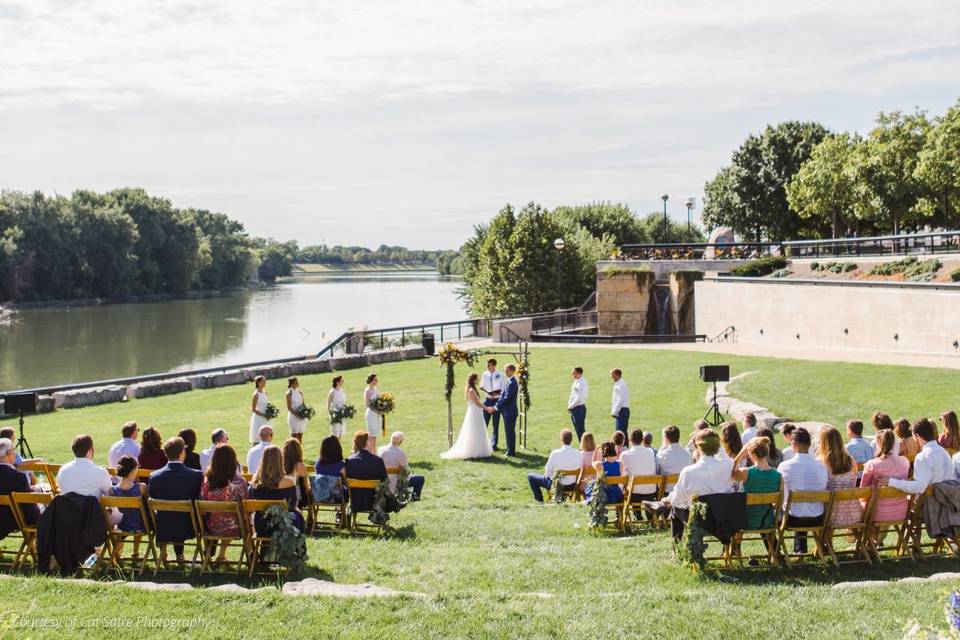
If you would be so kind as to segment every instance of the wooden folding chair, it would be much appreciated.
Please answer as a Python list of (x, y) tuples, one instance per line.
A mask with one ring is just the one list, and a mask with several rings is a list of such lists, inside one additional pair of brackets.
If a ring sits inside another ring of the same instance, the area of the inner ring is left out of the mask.
[(38, 561), (37, 542), (37, 524), (28, 525), (24, 515), (22, 505), (32, 505), (48, 507), (55, 496), (51, 493), (19, 492), (12, 492), (10, 496), (16, 520), (19, 524), (23, 540), (13, 568), (23, 567), (28, 555), (36, 567)]
[(248, 483), (252, 482), (253, 478), (253, 474), (243, 471), (241, 475), (244, 481)]
[[(615, 503), (606, 503), (605, 508), (608, 512), (613, 511), (615, 517), (612, 523), (616, 529), (621, 532), (623, 531), (624, 514), (626, 502), (626, 497), (619, 502)], [(624, 474), (619, 476), (606, 476), (604, 489), (609, 486), (614, 485), (619, 485), (622, 489), (629, 482), (629, 477)]]
[[(797, 503), (821, 503), (825, 517), (829, 512), (832, 493), (828, 491), (789, 491), (780, 525), (778, 540), (785, 566), (789, 567), (793, 561), (808, 557), (812, 559), (819, 557), (824, 563), (828, 561), (822, 545), (822, 539), (824, 526), (822, 518), (820, 524), (803, 526), (788, 526), (788, 515), (792, 506)], [(795, 540), (798, 533), (806, 533), (808, 540), (808, 549), (806, 553), (793, 553), (789, 552), (786, 544), (788, 540)], [(813, 551), (810, 550), (810, 542), (812, 538)]]
[[(22, 463), (15, 468), (20, 471), (32, 474), (37, 483), (44, 484), (47, 486), (50, 492), (56, 492), (58, 488), (56, 481), (56, 472), (51, 472), (50, 465), (43, 462), (34, 461), (32, 462), (26, 462)], [(39, 481), (41, 476), (44, 482)]]
[[(720, 539), (713, 535), (709, 534), (704, 534), (703, 539), (703, 543), (714, 543), (713, 548), (719, 548), (721, 551), (720, 555), (704, 556), (704, 560), (708, 564), (713, 561), (721, 561), (725, 567), (731, 567), (731, 551), (733, 538), (731, 538), (731, 544), (725, 544)], [(694, 519), (693, 510), (691, 509), (688, 521), (687, 520), (686, 527), (690, 527), (690, 519)], [(691, 498), (691, 504), (699, 502), (699, 496), (693, 495)], [(699, 570), (698, 566), (694, 564), (693, 569), (695, 571)]]
[[(4, 539), (15, 543), (20, 542), (16, 552), (12, 550), (9, 551), (0, 545), (0, 566), (8, 567), (12, 569), (17, 567), (21, 552), (24, 548), (25, 537), (22, 528), (22, 524), (18, 511), (14, 508), (13, 501), (10, 495), (0, 495), (0, 510), (8, 509), (17, 528), (6, 535)], [(6, 555), (13, 556), (9, 562), (5, 560)]]
[[(878, 563), (882, 563), (882, 554), (886, 551), (892, 551), (898, 557), (908, 555), (915, 560), (914, 550), (910, 544), (910, 529), (909, 525), (911, 514), (910, 510), (911, 496), (896, 488), (887, 486), (883, 487), (874, 486), (874, 501), (867, 529), (863, 535), (869, 552)], [(900, 498), (904, 499), (907, 507), (905, 517), (898, 520), (883, 520), (877, 517), (880, 500)], [(886, 536), (892, 531), (896, 537), (896, 543), (892, 546), (885, 544)]]
[[(268, 500), (246, 499), (242, 503), (242, 510), (248, 526), (248, 577), (253, 577), (265, 549), (269, 549), (271, 542), (271, 536), (262, 536), (257, 533), (254, 524), (254, 519), (257, 513), (262, 513), (272, 506), (279, 506), (285, 511), (289, 508), (286, 500)], [(284, 576), (288, 569), (284, 568)]]
[[(142, 498), (132, 497), (101, 496), (100, 503), (108, 534), (108, 540), (101, 553), (101, 559), (109, 553), (109, 564), (120, 574), (131, 564), (141, 576), (152, 556), (155, 576), (160, 567), (160, 561), (156, 546), (151, 520)], [(115, 509), (133, 509), (138, 511), (144, 528), (141, 532), (123, 531), (110, 525), (110, 508)], [(124, 554), (123, 549), (127, 540), (132, 540), (132, 552)], [(143, 543), (146, 551), (140, 557), (138, 546)]]
[(654, 499), (659, 499), (661, 494), (662, 476), (656, 475), (631, 475), (625, 490), (624, 506), (622, 513), (621, 529), (626, 530), (633, 526), (640, 528), (657, 528), (656, 515), (648, 513), (648, 519), (643, 519), (643, 512), (638, 516), (636, 512), (642, 512), (641, 500), (635, 498), (633, 491), (635, 486), (650, 485), (654, 487)]
[(574, 497), (574, 502), (585, 500), (585, 493), (584, 493), (586, 485), (591, 482), (596, 478), (597, 472), (595, 468), (591, 467), (581, 467), (580, 472), (577, 479)]
[(960, 544), (955, 536), (945, 536), (932, 539), (925, 539), (926, 529), (923, 517), (923, 505), (926, 500), (932, 499), (933, 487), (929, 485), (923, 494), (917, 494), (912, 497), (910, 511), (908, 515), (910, 544), (917, 558), (922, 559), (937, 557), (960, 557)]
[[(249, 522), (244, 513), (240, 503), (232, 500), (226, 501), (219, 501), (197, 500), (195, 504), (197, 520), (203, 545), (201, 575), (211, 566), (213, 553), (225, 545), (227, 554), (234, 549), (239, 550), (239, 555), (236, 561), (226, 561), (225, 566), (236, 565), (236, 572), (240, 573), (247, 564), (250, 552), (250, 545)], [(209, 529), (206, 516), (214, 513), (229, 514), (237, 519), (239, 530), (239, 536), (228, 536), (212, 533)]]
[(189, 538), (183, 542), (184, 548), (184, 557), (186, 557), (188, 546), (193, 545), (194, 549), (192, 560), (184, 563), (182, 567), (185, 573), (189, 573), (197, 564), (202, 552), (202, 543), (197, 522), (195, 509), (191, 500), (162, 500), (150, 498), (147, 503), (151, 517), (156, 543), (161, 555), (160, 563), (166, 571), (169, 567), (169, 561), (167, 560), (166, 547), (176, 543), (168, 542), (160, 542), (161, 530), (159, 523), (159, 514), (168, 513), (178, 513), (187, 515), (191, 524), (193, 533), (193, 542), (191, 543)]
[[(773, 566), (779, 566), (778, 551), (778, 533), (780, 524), (779, 520), (781, 513), (780, 509), (783, 501), (782, 480), (780, 491), (765, 493), (746, 493), (746, 509), (765, 507), (769, 509), (769, 526), (752, 529), (745, 529), (737, 533), (731, 542), (728, 557), (737, 560), (742, 568), (744, 560), (764, 560)], [(752, 542), (762, 542), (766, 550), (765, 554), (743, 554), (743, 544)], [(768, 518), (766, 514), (762, 522), (767, 522)]]
[(143, 483), (147, 483), (151, 474), (157, 470), (151, 469), (138, 468), (136, 474), (136, 478)]
[[(312, 534), (318, 529), (337, 531), (346, 527), (346, 493), (342, 481), (339, 481), (341, 485), (340, 498), (333, 502), (318, 502), (314, 500), (313, 491), (313, 476), (309, 473), (308, 480), (310, 487), (308, 498), (307, 531)], [(327, 516), (331, 516), (328, 520)]]
[[(568, 500), (572, 502), (576, 501), (577, 487), (577, 482), (580, 476), (581, 471), (580, 467), (575, 469), (563, 470), (559, 470), (560, 478), (560, 487), (557, 488), (562, 494), (562, 501)], [(554, 498), (554, 488), (552, 485), (546, 492), (546, 501), (548, 504), (553, 502)], [(567, 485), (562, 484), (563, 478), (574, 478), (574, 483)]]
[[(679, 474), (673, 474), (669, 475), (660, 475), (660, 484), (658, 490), (658, 500), (663, 500), (669, 493), (672, 488), (679, 480)], [(666, 528), (669, 517), (669, 513), (651, 513), (651, 518), (656, 528), (662, 529)]]
[(363, 480), (347, 478), (346, 483), (348, 498), (348, 502), (347, 527), (351, 533), (371, 535), (380, 535), (383, 531), (383, 525), (379, 525), (363, 523), (358, 523), (358, 516), (362, 513), (370, 513), (367, 511), (356, 511), (354, 508), (353, 492), (357, 490), (371, 490), (375, 491), (380, 481), (378, 480)]
[[(824, 550), (836, 568), (840, 566), (840, 557), (850, 556), (849, 562), (857, 562), (862, 561), (872, 564), (872, 560), (865, 535), (869, 525), (870, 514), (874, 505), (874, 493), (871, 487), (861, 488), (837, 489), (832, 491), (832, 497), (829, 512), (825, 512), (823, 531), (821, 541)], [(849, 501), (856, 501), (858, 506), (861, 510), (861, 517), (857, 522), (849, 524), (834, 524), (837, 515), (844, 504)], [(850, 538), (853, 546), (846, 548), (838, 548), (835, 541), (839, 537)], [(859, 501), (865, 501), (867, 506), (861, 506)]]

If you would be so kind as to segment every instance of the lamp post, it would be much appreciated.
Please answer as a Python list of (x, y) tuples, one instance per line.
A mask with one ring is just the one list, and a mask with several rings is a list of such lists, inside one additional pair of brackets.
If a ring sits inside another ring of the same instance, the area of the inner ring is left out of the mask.
[(695, 205), (695, 198), (691, 197), (686, 200), (686, 204), (688, 216), (688, 240), (692, 242), (692, 210)]
[(565, 247), (565, 241), (561, 238), (556, 238), (553, 244), (556, 251), (556, 276), (558, 299), (558, 308), (562, 307), (562, 291), (561, 286), (560, 263), (560, 259), (561, 253)]
[(663, 202), (664, 222), (664, 237), (663, 241), (664, 243), (668, 242), (669, 234), (669, 226), (667, 212), (667, 202), (669, 198), (668, 194), (663, 194), (661, 197)]

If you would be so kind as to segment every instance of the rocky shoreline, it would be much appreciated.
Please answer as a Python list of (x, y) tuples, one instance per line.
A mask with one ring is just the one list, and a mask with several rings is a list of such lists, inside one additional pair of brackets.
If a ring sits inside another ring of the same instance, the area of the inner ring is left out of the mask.
[(18, 310), (49, 308), (65, 308), (132, 303), (151, 303), (184, 300), (194, 300), (229, 296), (266, 287), (263, 282), (244, 287), (237, 287), (214, 290), (207, 290), (189, 291), (177, 294), (168, 294), (160, 293), (129, 296), (54, 300), (30, 301), (0, 304), (0, 323)]

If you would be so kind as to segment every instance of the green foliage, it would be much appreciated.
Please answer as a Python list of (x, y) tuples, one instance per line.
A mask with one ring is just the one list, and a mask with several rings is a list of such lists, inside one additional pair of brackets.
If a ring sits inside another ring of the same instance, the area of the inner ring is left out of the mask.
[(273, 531), (270, 543), (263, 557), (263, 561), (289, 569), (294, 574), (302, 572), (308, 558), (305, 535), (294, 525), (291, 513), (285, 508), (278, 505), (272, 505), (265, 510), (264, 515), (268, 527)]
[(960, 211), (960, 98), (942, 117), (934, 120), (921, 150), (914, 173), (915, 177), (926, 186), (927, 192), (922, 194), (917, 206), (927, 216), (934, 216), (936, 223), (948, 228), (956, 228), (957, 216)]
[(652, 243), (680, 243), (685, 242), (698, 243), (705, 242), (706, 238), (700, 226), (694, 225), (688, 227), (687, 223), (678, 221), (668, 218), (668, 225), (664, 226), (663, 214), (662, 212), (650, 212), (640, 220), (641, 227)]
[(375, 250), (360, 246), (342, 246), (310, 245), (297, 250), (292, 262), (311, 264), (375, 264), (380, 263), (403, 264), (430, 264), (439, 266), (439, 258), (443, 255), (453, 253), (448, 251), (430, 250), (413, 250), (397, 246), (381, 245)]
[(916, 257), (911, 256), (897, 261), (878, 264), (871, 268), (869, 275), (889, 276), (902, 274), (906, 280), (915, 281), (931, 281), (943, 265), (939, 259), (931, 259), (918, 262)]
[(787, 259), (782, 256), (765, 256), (765, 257), (757, 259), (731, 269), (731, 274), (740, 277), (760, 277), (768, 275), (787, 266)]
[(680, 279), (690, 282), (703, 280), (704, 272), (699, 270), (677, 270), (670, 273)]
[(784, 269), (779, 269), (771, 273), (770, 276), (772, 278), (783, 278), (787, 277), (792, 274), (791, 270), (787, 268), (782, 268)]
[(590, 499), (588, 515), (590, 529), (595, 531), (607, 526), (609, 519), (606, 507), (607, 502), (606, 487), (606, 474), (601, 471), (589, 485)]
[(705, 554), (708, 545), (704, 542), (706, 533), (703, 527), (703, 523), (706, 517), (708, 508), (706, 504), (698, 501), (691, 503), (687, 523), (684, 529), (684, 533), (677, 551), (677, 555), (682, 564), (695, 567), (702, 570), (706, 567), (707, 562)]
[(296, 241), (281, 243), (269, 237), (269, 239), (256, 239), (255, 244), (258, 250), (260, 263), (258, 269), (258, 275), (263, 281), (271, 282), (280, 277), (291, 275), (293, 265), (298, 253), (298, 249)]
[(581, 229), (595, 238), (609, 237), (615, 245), (650, 242), (652, 237), (625, 203), (596, 202), (586, 205), (556, 207), (553, 212), (553, 217), (568, 230)]
[(910, 256), (899, 260), (877, 264), (870, 269), (869, 275), (880, 275), (887, 276), (902, 273), (908, 268), (917, 263), (917, 257)]
[(809, 265), (812, 271), (829, 271), (837, 274), (846, 273), (857, 269), (857, 264), (850, 262), (831, 262), (825, 263), (813, 262)]
[(950, 277), (951, 281), (956, 282), (960, 282), (960, 268), (954, 270), (950, 273)]
[(787, 199), (791, 208), (801, 218), (815, 223), (827, 221), (830, 225), (832, 237), (840, 237), (847, 234), (855, 220), (855, 178), (851, 170), (853, 153), (862, 140), (855, 134), (842, 133), (829, 135), (813, 148), (809, 159), (803, 164), (787, 185)]

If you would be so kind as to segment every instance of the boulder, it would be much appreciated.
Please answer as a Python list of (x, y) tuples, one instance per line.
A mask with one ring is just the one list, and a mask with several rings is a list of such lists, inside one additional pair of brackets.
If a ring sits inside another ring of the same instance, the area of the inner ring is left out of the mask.
[(405, 596), (422, 597), (426, 594), (412, 592), (400, 592), (391, 589), (370, 584), (340, 584), (329, 581), (307, 578), (301, 581), (285, 583), (282, 588), (283, 595), (308, 596), (362, 597)]
[(366, 355), (360, 354), (355, 354), (353, 355), (346, 355), (329, 359), (331, 369), (335, 371), (365, 367), (368, 363)]
[(204, 389), (243, 384), (247, 382), (246, 376), (242, 370), (233, 369), (217, 373), (202, 374), (190, 377), (189, 380), (194, 389)]
[(179, 393), (193, 390), (193, 386), (190, 379), (184, 378), (174, 378), (172, 379), (156, 380), (130, 384), (126, 389), (126, 395), (128, 399), (136, 399), (154, 397)]
[(891, 582), (879, 580), (867, 580), (863, 581), (840, 582), (833, 585), (832, 589), (857, 589), (866, 588), (881, 587), (890, 585)]
[[(731, 244), (735, 242), (735, 235), (732, 229), (728, 227), (718, 227), (712, 231), (708, 239), (708, 244)], [(708, 260), (715, 259), (716, 255), (715, 248), (711, 246), (706, 249), (703, 257)]]
[(331, 370), (329, 360), (323, 359), (309, 359), (288, 364), (289, 375), (305, 375), (329, 372)]
[(290, 374), (287, 363), (277, 363), (260, 366), (245, 368), (242, 371), (247, 381), (251, 381), (260, 375), (265, 376), (268, 380), (273, 379), (282, 379), (288, 377)]
[(97, 405), (114, 402), (126, 401), (126, 387), (118, 385), (109, 385), (107, 386), (76, 389), (53, 393), (54, 404), (56, 408), (77, 408)]

